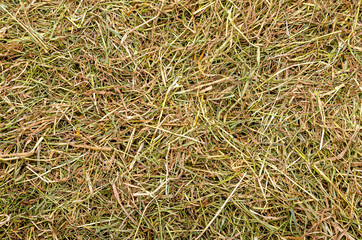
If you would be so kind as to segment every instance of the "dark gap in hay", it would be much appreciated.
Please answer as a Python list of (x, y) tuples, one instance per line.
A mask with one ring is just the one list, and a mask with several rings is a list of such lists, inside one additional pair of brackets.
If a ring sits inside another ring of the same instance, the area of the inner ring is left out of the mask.
[(77, 62), (75, 64), (74, 62), (73, 69), (74, 70), (79, 71), (82, 69), (80, 68), (81, 64)]

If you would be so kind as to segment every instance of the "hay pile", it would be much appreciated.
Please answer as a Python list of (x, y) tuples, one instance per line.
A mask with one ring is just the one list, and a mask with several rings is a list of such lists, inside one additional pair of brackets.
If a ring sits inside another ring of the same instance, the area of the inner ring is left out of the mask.
[(362, 110), (362, 24), (361, 1), (214, 0), (110, 1), (9, 1), (3, 2), (0, 20), (0, 239), (196, 239), (362, 239), (362, 203), (362, 139), (360, 130)]

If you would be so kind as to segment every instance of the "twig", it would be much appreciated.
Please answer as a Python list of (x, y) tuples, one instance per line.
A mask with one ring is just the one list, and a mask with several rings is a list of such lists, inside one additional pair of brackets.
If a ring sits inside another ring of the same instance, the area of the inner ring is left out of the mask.
[(33, 149), (31, 151), (24, 153), (18, 153), (8, 154), (0, 155), (0, 161), (7, 162), (5, 161), (10, 161), (20, 159), (26, 158), (34, 154), (37, 148), (43, 140), (45, 138), (41, 137), (35, 145)]
[(78, 148), (82, 148), (87, 149), (101, 151), (112, 151), (113, 149), (114, 148), (106, 147), (90, 146), (89, 145), (81, 144), (69, 143), (70, 146)]

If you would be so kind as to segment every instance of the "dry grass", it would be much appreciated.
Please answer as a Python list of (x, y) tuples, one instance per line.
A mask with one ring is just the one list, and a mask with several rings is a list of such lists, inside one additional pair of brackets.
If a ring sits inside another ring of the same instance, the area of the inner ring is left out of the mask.
[(362, 145), (361, 126), (362, 104), (362, 0), (313, 0), (301, 1), (251, 0), (75, 1), (4, 1), (0, 13), (0, 239), (282, 239), (287, 240), (310, 239), (362, 239)]

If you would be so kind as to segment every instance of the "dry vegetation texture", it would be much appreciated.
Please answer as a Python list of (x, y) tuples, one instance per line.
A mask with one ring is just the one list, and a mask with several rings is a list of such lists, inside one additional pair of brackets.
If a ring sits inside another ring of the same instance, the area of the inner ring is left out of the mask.
[(277, 0), (236, 0), (70, 1), (4, 0), (0, 13), (0, 239), (282, 239), (289, 240), (312, 239), (362, 239), (362, 137), (361, 130), (362, 101), (362, 0), (309, 0), (305, 1)]

